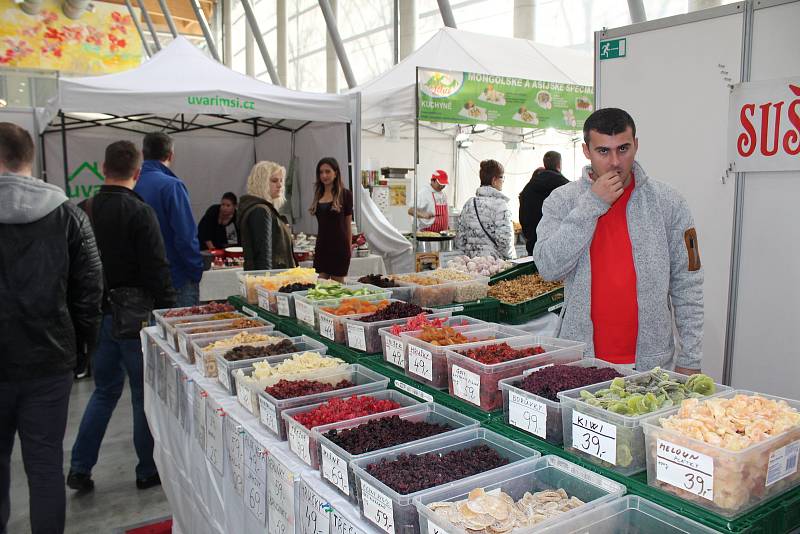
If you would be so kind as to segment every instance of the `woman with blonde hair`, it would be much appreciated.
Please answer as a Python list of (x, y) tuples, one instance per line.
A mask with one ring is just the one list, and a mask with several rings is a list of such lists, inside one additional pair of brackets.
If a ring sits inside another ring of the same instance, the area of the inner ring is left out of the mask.
[(314, 259), (314, 267), (321, 278), (328, 278), (343, 282), (348, 272), (351, 257), (353, 198), (351, 191), (345, 188), (338, 163), (334, 158), (327, 157), (322, 159), (317, 163), (314, 199), (309, 212), (317, 217), (318, 231)]
[(262, 161), (255, 164), (247, 180), (247, 194), (240, 198), (238, 221), (241, 234), (240, 239), (244, 253), (244, 270), (266, 270), (290, 268), (296, 266), (293, 254), (292, 234), (286, 221), (278, 211), (285, 201), (284, 192), (285, 168), (277, 163), (269, 161)]

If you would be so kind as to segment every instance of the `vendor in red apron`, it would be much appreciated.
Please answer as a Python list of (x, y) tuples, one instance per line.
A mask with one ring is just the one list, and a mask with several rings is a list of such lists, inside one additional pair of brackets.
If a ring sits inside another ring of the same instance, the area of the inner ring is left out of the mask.
[(442, 170), (438, 170), (431, 176), (430, 185), (423, 185), (418, 192), (415, 206), (408, 210), (409, 215), (413, 216), (416, 207), (416, 212), (418, 219), (418, 230), (438, 232), (449, 229), (448, 205), (446, 196), (443, 191), (448, 183), (448, 176), (446, 172)]

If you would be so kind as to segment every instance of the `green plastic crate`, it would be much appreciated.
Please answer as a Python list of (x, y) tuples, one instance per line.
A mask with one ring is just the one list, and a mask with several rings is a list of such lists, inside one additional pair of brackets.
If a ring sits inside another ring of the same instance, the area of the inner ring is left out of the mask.
[(444, 306), (439, 306), (438, 308), (446, 309), (462, 307), (463, 310), (453, 312), (453, 315), (465, 315), (488, 322), (497, 322), (499, 319), (499, 311), (501, 303), (496, 299), (491, 297), (487, 297), (482, 299), (463, 303), (451, 304)]
[(514, 305), (501, 302), (499, 309), (499, 320), (504, 323), (509, 324), (522, 324), (527, 322), (536, 317), (548, 312), (554, 312), (562, 308), (564, 300), (564, 288), (562, 287), (551, 291), (533, 299)]

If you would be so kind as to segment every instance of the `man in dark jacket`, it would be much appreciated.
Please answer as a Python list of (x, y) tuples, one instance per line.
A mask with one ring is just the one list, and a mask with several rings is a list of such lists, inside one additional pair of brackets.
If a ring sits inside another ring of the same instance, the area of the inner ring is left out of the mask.
[(530, 256), (537, 239), (536, 229), (542, 217), (542, 206), (546, 198), (557, 188), (570, 182), (561, 174), (561, 155), (555, 151), (548, 151), (543, 158), (544, 169), (535, 171), (531, 179), (520, 194), (519, 218), (523, 234), (526, 239), (526, 250)]
[(79, 347), (94, 347), (101, 318), (102, 269), (91, 227), (84, 213), (68, 201), (61, 189), (31, 177), (35, 146), (28, 132), (13, 124), (0, 122), (0, 283), (0, 338), (2, 342), (0, 373), (0, 532), (5, 533), (10, 513), (10, 459), (17, 430), (20, 438), (29, 486), (31, 533), (63, 533), (65, 518), (65, 499), (63, 465), (63, 443), (71, 388)]
[[(141, 156), (136, 146), (128, 141), (119, 141), (107, 146), (103, 166), (105, 183), (94, 197), (80, 205), (89, 215), (94, 229), (106, 279), (106, 292), (119, 288), (141, 288), (154, 298), (155, 309), (174, 306), (175, 296), (163, 241), (154, 211), (132, 190), (139, 175)], [(161, 484), (153, 458), (153, 442), (144, 411), (143, 357), (140, 337), (116, 338), (112, 330), (112, 317), (106, 296), (99, 344), (93, 355), (93, 365), (96, 388), (86, 408), (72, 452), (71, 467), (67, 482), (70, 488), (84, 492), (94, 488), (91, 476), (107, 426), (122, 392), (127, 372), (132, 395), (134, 443), (139, 462), (136, 468), (136, 483), (139, 490)]]
[(172, 138), (161, 132), (152, 132), (145, 135), (143, 142), (143, 152), (144, 160), (139, 178), (134, 190), (155, 212), (161, 231), (170, 267), (173, 285), (177, 293), (176, 304), (179, 308), (199, 304), (199, 282), (202, 276), (204, 265), (199, 246), (197, 231), (186, 186), (170, 169), (175, 157)]

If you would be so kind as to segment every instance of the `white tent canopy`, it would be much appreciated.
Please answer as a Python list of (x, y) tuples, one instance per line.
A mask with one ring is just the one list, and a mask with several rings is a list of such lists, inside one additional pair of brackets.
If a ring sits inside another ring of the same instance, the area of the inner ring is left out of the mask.
[(180, 114), (217, 114), (240, 118), (259, 117), (300, 121), (353, 122), (356, 108), (355, 100), (351, 96), (300, 92), (265, 83), (234, 71), (206, 56), (183, 37), (178, 37), (162, 50), (137, 68), (122, 72), (103, 76), (59, 79), (58, 96), (49, 103), (39, 123), (42, 130), (59, 112), (100, 112), (123, 117), (145, 113), (169, 115)]
[(368, 125), (391, 120), (407, 120), (415, 118), (416, 67), (451, 70), (583, 85), (593, 85), (593, 65), (591, 56), (570, 49), (547, 46), (522, 39), (499, 37), (442, 27), (430, 40), (393, 68), (382, 75), (349, 91), (362, 94), (362, 124)]

